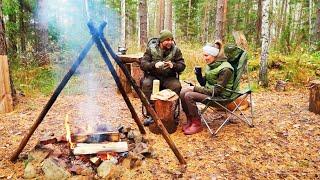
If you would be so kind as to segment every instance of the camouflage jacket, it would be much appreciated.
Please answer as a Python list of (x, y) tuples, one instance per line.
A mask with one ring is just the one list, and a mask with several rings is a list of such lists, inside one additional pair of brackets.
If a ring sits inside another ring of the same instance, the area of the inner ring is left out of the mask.
[[(182, 56), (181, 50), (177, 47), (173, 45), (170, 50), (162, 50), (159, 46), (159, 44), (158, 44), (148, 47), (141, 61), (141, 69), (148, 75), (152, 75), (161, 78), (170, 77), (174, 77), (181, 73), (185, 68), (185, 64), (184, 60)], [(155, 68), (155, 63), (161, 61), (171, 61), (173, 65), (172, 69), (168, 68), (164, 69), (165, 68)]]

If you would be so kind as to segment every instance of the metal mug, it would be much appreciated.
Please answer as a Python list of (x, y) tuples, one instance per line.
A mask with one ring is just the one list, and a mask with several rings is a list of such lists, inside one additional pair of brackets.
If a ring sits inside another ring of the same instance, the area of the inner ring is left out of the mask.
[(199, 66), (195, 66), (194, 70), (195, 72), (195, 74), (201, 74), (202, 72), (202, 68)]

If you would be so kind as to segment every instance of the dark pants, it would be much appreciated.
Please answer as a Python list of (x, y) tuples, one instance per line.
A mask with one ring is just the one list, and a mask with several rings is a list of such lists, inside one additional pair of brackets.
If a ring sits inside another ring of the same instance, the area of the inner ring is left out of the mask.
[(153, 80), (158, 79), (160, 82), (160, 90), (166, 89), (170, 89), (179, 95), (182, 87), (181, 88), (181, 84), (178, 78), (174, 77), (158, 78), (149, 75), (144, 78), (142, 82), (142, 90), (143, 92), (147, 97), (150, 101), (150, 97), (152, 93), (153, 81)]
[(180, 94), (181, 103), (183, 110), (188, 117), (195, 118), (200, 118), (200, 116), (198, 112), (198, 109), (196, 105), (196, 102), (201, 102), (206, 98), (210, 96), (201, 93), (195, 92), (192, 90), (187, 88), (182, 90)]

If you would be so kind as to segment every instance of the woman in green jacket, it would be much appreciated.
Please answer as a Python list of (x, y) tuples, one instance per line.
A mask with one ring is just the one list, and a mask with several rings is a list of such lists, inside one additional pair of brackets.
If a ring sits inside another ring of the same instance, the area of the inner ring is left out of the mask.
[(207, 45), (203, 47), (203, 57), (206, 62), (205, 72), (205, 76), (203, 78), (201, 71), (195, 71), (197, 79), (201, 86), (190, 86), (186, 88), (182, 89), (180, 95), (182, 107), (187, 117), (187, 123), (183, 125), (183, 130), (185, 135), (191, 135), (202, 131), (201, 118), (198, 112), (198, 109), (195, 102), (201, 102), (208, 97), (214, 96), (227, 97), (231, 95), (228, 91), (225, 91), (222, 87), (230, 89), (232, 88), (234, 75), (233, 74), (234, 70), (230, 63), (228, 62), (223, 50), (223, 45), (221, 41), (217, 41), (212, 45)]

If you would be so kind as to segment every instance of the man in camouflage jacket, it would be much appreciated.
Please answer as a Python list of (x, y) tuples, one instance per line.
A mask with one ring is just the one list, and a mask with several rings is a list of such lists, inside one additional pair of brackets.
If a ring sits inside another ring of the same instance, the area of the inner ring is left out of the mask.
[(178, 76), (185, 68), (185, 64), (184, 59), (182, 56), (181, 50), (176, 46), (171, 32), (167, 30), (162, 30), (160, 34), (159, 40), (155, 43), (149, 45), (141, 61), (141, 69), (145, 72), (145, 77), (142, 82), (142, 90), (149, 100), (152, 92), (153, 80), (157, 79), (160, 80), (160, 90), (165, 89), (171, 89), (179, 95), (181, 90), (181, 85), (179, 81)]

